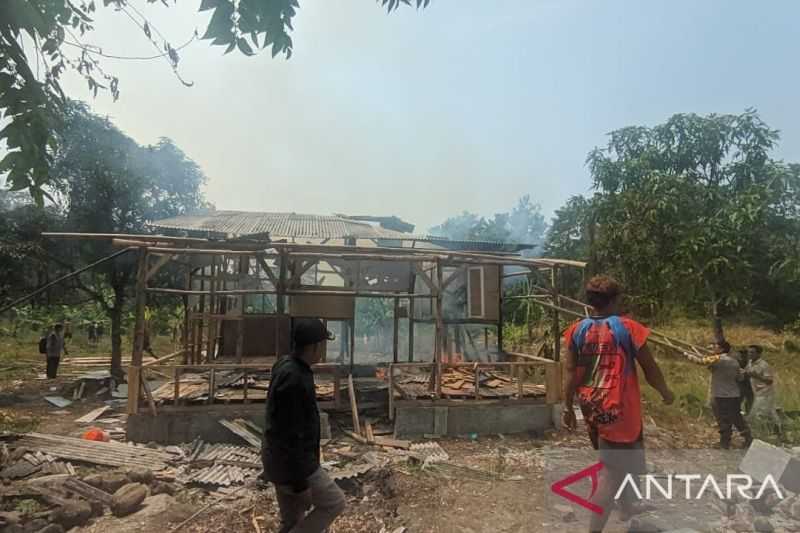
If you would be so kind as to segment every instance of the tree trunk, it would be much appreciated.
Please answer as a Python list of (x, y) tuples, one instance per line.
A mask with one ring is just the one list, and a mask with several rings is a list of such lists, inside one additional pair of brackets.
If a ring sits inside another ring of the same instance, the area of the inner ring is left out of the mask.
[(111, 321), (111, 344), (112, 348), (111, 359), (111, 366), (110, 373), (120, 381), (124, 376), (122, 365), (122, 317), (124, 302), (124, 288), (118, 288), (114, 287), (114, 306), (108, 310), (108, 315)]

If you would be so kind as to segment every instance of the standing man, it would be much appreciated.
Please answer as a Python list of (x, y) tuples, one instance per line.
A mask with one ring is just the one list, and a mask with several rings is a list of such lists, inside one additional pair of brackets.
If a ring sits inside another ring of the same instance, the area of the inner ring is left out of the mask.
[[(265, 478), (275, 485), (281, 520), (281, 533), (322, 533), (343, 511), (346, 503), (343, 492), (320, 466), (320, 420), (317, 404), (312, 366), (320, 361), (327, 341), (334, 338), (319, 319), (296, 319), (294, 325), (293, 339), (294, 351), (292, 355), (282, 357), (273, 367), (267, 399), (267, 411), (262, 454)], [(305, 512), (314, 505), (310, 514)]]
[(753, 394), (752, 408), (749, 413), (748, 420), (751, 424), (769, 424), (770, 431), (775, 431), (778, 435), (782, 434), (781, 422), (776, 410), (775, 389), (775, 381), (773, 372), (770, 366), (762, 357), (762, 348), (757, 345), (752, 345), (747, 348), (749, 361), (744, 375), (749, 378), (752, 386)]
[[(592, 514), (589, 531), (600, 532), (606, 525), (614, 498), (627, 474), (640, 475), (646, 471), (642, 428), (641, 397), (637, 374), (636, 361), (642, 369), (647, 382), (661, 394), (664, 403), (672, 404), (674, 397), (646, 344), (650, 332), (648, 328), (628, 318), (620, 316), (620, 303), (621, 289), (615, 280), (607, 276), (594, 276), (586, 286), (586, 300), (593, 308), (592, 316), (575, 323), (566, 331), (564, 339), (565, 353), (564, 401), (563, 423), (567, 428), (574, 429), (577, 423), (573, 407), (573, 397), (577, 395), (593, 447), (598, 450), (603, 467), (599, 474), (598, 488), (591, 501), (604, 510), (601, 514)], [(620, 503), (624, 520), (636, 512), (631, 492), (624, 491)]]
[(65, 355), (68, 355), (65, 344), (64, 337), (64, 328), (63, 324), (59, 323), (54, 326), (52, 331), (48, 334), (46, 344), (46, 372), (48, 379), (56, 379), (62, 351)]
[(744, 376), (738, 360), (730, 355), (731, 347), (727, 341), (721, 341), (714, 346), (718, 359), (709, 365), (711, 372), (712, 409), (719, 427), (721, 449), (730, 449), (733, 427), (735, 426), (745, 441), (745, 448), (749, 447), (752, 440), (751, 431), (741, 412), (741, 394), (740, 383)]

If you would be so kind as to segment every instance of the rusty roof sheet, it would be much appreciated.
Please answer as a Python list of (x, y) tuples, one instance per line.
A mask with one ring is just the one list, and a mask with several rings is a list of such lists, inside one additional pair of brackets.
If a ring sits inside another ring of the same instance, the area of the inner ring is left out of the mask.
[(387, 229), (368, 223), (335, 216), (289, 213), (230, 211), (215, 211), (207, 214), (180, 216), (151, 222), (149, 226), (160, 229), (179, 230), (229, 236), (244, 236), (268, 233), (272, 239), (288, 237), (298, 237), (328, 239), (359, 238), (366, 239), (400, 239), (413, 237), (409, 234)]

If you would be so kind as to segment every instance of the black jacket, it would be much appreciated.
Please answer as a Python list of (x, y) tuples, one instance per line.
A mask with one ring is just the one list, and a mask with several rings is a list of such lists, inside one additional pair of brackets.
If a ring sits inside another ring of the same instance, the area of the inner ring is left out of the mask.
[(320, 437), (320, 420), (316, 400), (313, 372), (308, 364), (295, 356), (285, 356), (273, 365), (267, 401), (264, 445), (262, 451), (265, 474), (268, 479), (277, 484), (290, 485), (298, 492), (308, 487), (307, 479), (320, 465), (319, 459)]

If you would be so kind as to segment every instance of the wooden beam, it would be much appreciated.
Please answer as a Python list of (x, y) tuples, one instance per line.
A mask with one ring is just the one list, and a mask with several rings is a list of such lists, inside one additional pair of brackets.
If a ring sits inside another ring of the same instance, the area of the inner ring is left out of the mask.
[(355, 433), (361, 435), (361, 429), (356, 398), (352, 374), (348, 374), (348, 391), (349, 395), (352, 418), (352, 422)]
[(417, 275), (420, 277), (431, 292), (434, 296), (438, 292), (436, 287), (433, 281), (427, 273), (421, 268), (419, 264), (415, 264), (414, 267)]
[(162, 255), (158, 257), (156, 263), (149, 269), (146, 276), (147, 280), (149, 280), (164, 266), (175, 256), (167, 255)]
[(394, 300), (393, 327), (393, 362), (396, 363), (398, 362), (399, 340), (399, 311), (400, 307), (399, 302), (399, 297), (395, 297)]

